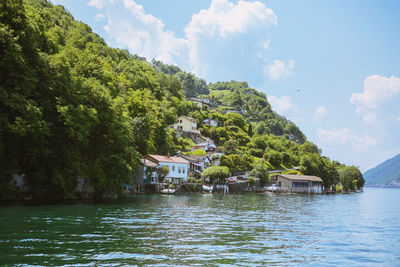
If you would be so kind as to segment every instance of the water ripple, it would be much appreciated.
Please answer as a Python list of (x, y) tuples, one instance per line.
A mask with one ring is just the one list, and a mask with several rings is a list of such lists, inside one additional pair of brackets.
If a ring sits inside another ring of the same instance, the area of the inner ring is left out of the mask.
[(300, 195), (227, 195), (163, 196), (152, 195), (134, 196), (130, 200), (98, 203), (68, 203), (60, 205), (22, 205), (0, 206), (0, 265), (72, 265), (76, 266), (149, 265), (157, 266), (174, 265), (205, 265), (232, 266), (276, 265), (355, 266), (400, 266), (400, 190), (367, 189), (365, 193), (358, 194), (314, 196)]

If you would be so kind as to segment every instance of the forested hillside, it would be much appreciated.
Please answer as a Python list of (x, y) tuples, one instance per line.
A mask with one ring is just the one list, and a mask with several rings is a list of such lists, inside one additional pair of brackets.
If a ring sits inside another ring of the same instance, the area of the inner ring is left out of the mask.
[[(321, 156), (321, 151), (314, 144), (310, 143), (296, 125), (272, 111), (265, 95), (250, 87), (244, 82), (220, 82), (211, 84), (174, 66), (169, 66), (157, 61), (147, 62), (125, 50), (111, 48), (85, 24), (77, 21), (61, 6), (55, 6), (44, 0), (29, 0), (25, 1), (0, 1), (0, 200), (22, 197), (43, 198), (70, 198), (81, 197), (75, 192), (80, 179), (92, 193), (91, 197), (101, 197), (107, 194), (122, 192), (122, 183), (130, 183), (133, 172), (137, 170), (140, 158), (148, 153), (173, 154), (179, 150), (184, 152), (190, 150), (190, 140), (179, 138), (168, 127), (180, 115), (187, 115), (197, 119), (200, 132), (214, 140), (217, 145), (225, 148), (226, 154), (221, 160), (221, 164), (229, 167), (230, 171), (239, 170), (251, 170), (262, 166), (266, 168), (283, 168), (301, 164), (301, 173), (317, 175), (324, 179), (325, 187), (341, 183), (353, 188), (355, 176), (348, 176), (343, 170), (350, 168)], [(185, 100), (194, 96), (206, 97), (217, 104), (211, 110), (203, 109)], [(235, 113), (226, 114), (223, 107), (233, 107), (243, 111), (243, 116)], [(218, 120), (221, 126), (208, 126), (201, 123), (208, 118)], [(363, 178), (357, 176), (358, 186), (362, 186)]]
[(375, 167), (366, 171), (364, 174), (365, 180), (368, 185), (377, 185), (384, 186), (382, 185), (391, 186), (400, 186), (400, 153), (393, 158), (389, 159)]

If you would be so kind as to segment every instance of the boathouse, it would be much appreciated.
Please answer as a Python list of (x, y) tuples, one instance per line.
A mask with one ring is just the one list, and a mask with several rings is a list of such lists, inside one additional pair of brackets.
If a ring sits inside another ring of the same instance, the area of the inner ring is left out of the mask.
[(301, 175), (294, 175), (278, 174), (271, 177), (271, 182), (275, 184), (282, 189), (289, 192), (302, 193), (315, 193), (317, 194), (322, 193), (322, 186), (323, 180), (319, 177), (315, 176)]

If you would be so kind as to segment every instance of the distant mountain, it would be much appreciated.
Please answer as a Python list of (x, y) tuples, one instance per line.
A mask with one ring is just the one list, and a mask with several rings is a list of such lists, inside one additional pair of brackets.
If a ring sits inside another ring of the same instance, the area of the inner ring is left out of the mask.
[(366, 171), (363, 175), (367, 185), (400, 185), (400, 153), (393, 158), (389, 159), (375, 167)]

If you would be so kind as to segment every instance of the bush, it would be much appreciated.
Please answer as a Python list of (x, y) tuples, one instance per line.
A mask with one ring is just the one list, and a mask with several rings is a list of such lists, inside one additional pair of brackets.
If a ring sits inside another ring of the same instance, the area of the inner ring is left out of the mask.
[(281, 152), (282, 163), (283, 162), (285, 164), (290, 164), (291, 162), (291, 158), (289, 154), (285, 152)]
[(254, 177), (250, 177), (247, 179), (247, 183), (248, 182), (250, 186), (254, 186), (256, 183), (256, 179)]
[(197, 180), (193, 177), (188, 177), (188, 183), (195, 183), (196, 181)]
[(203, 184), (204, 180), (201, 178), (200, 178), (196, 180), (196, 183), (199, 184)]
[(279, 166), (282, 162), (282, 157), (280, 153), (276, 151), (272, 150), (268, 152), (269, 158), (268, 156), (268, 160), (272, 165), (276, 166)]

